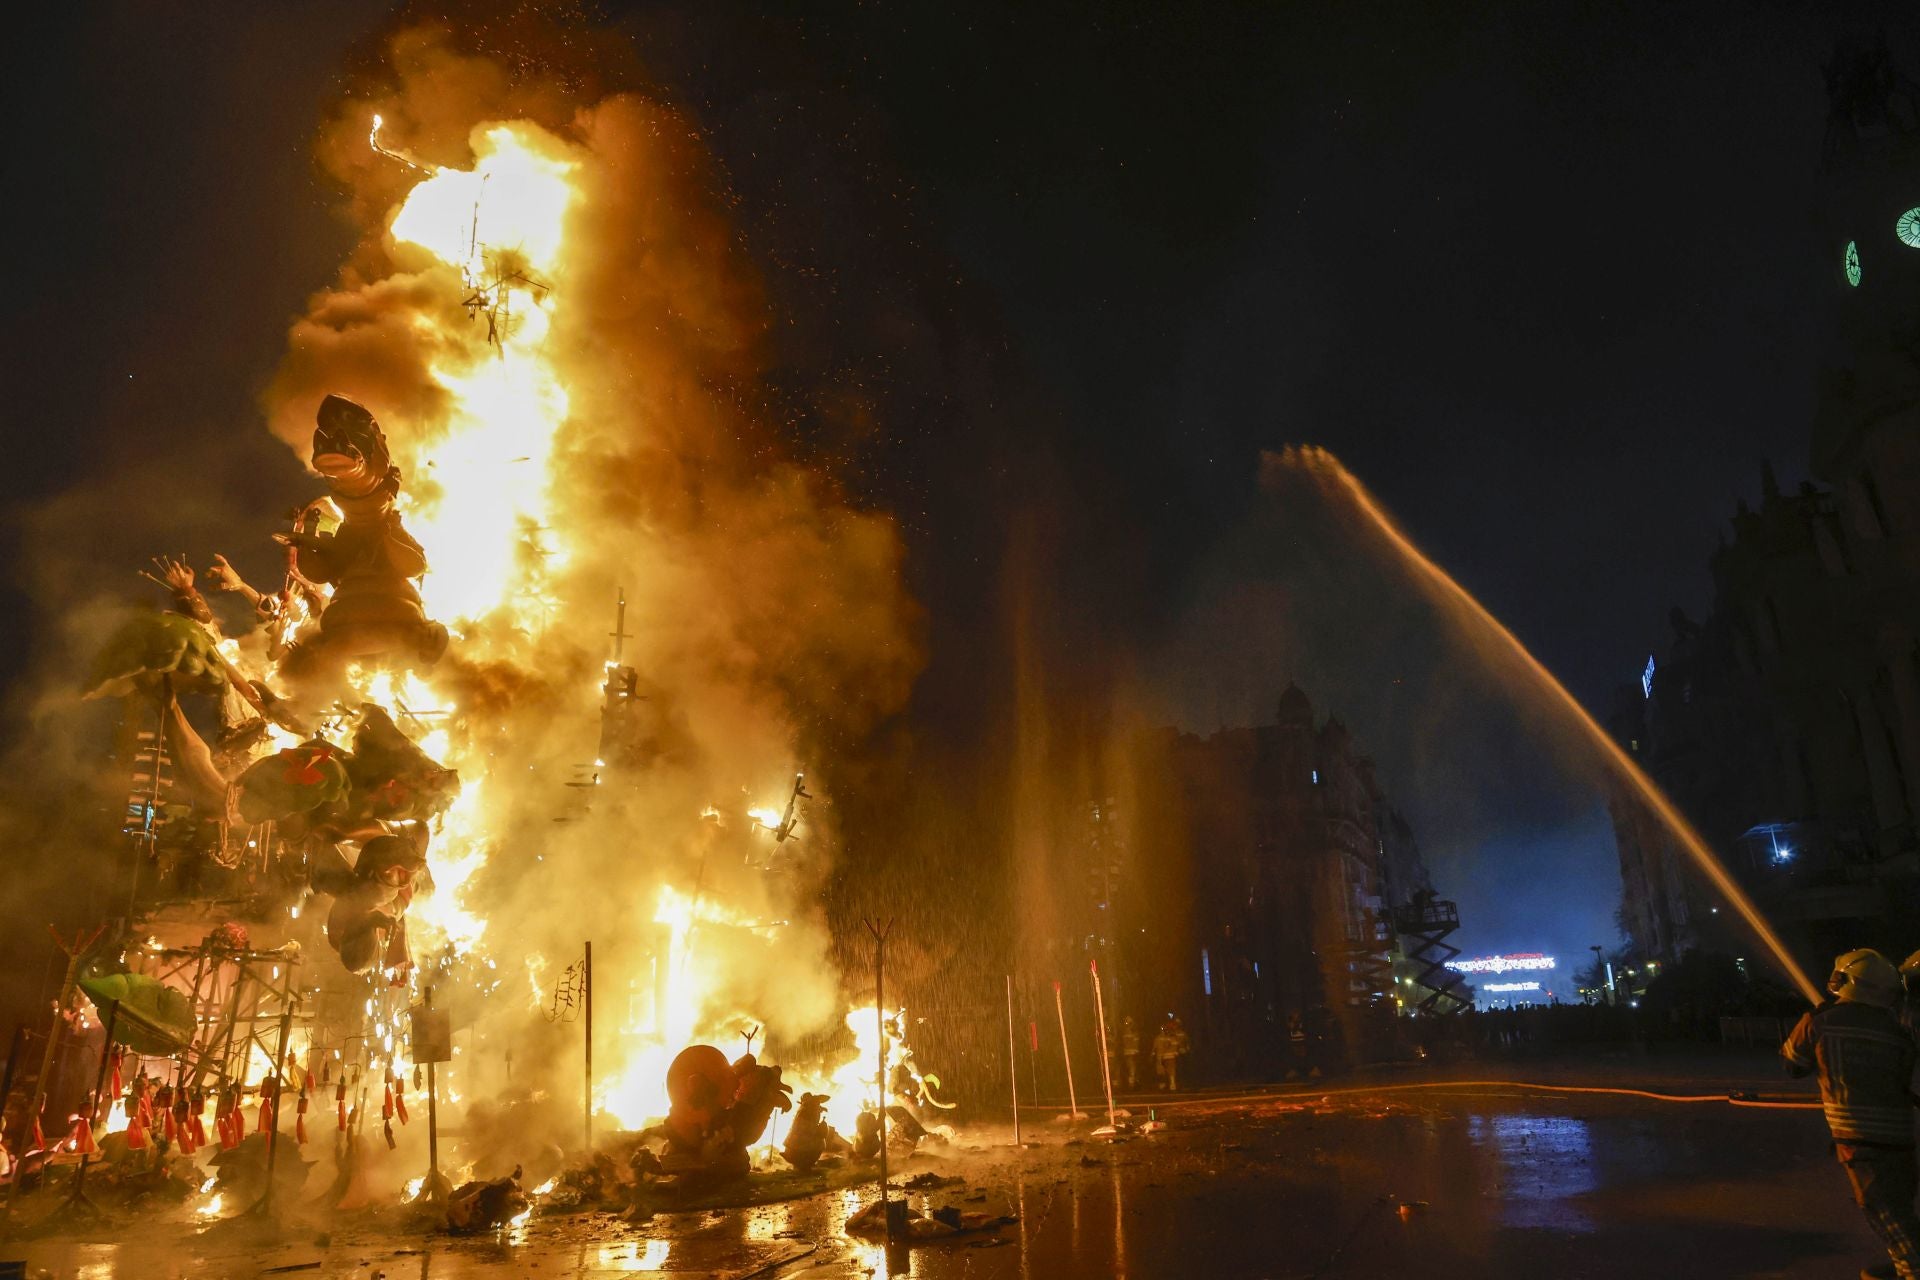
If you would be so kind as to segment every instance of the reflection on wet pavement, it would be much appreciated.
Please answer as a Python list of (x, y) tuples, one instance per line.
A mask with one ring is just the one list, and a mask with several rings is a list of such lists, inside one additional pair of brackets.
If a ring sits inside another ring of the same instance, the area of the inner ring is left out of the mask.
[(1468, 1116), (1468, 1133), (1477, 1147), (1490, 1148), (1493, 1159), (1481, 1162), (1497, 1180), (1494, 1192), (1503, 1226), (1593, 1230), (1597, 1224), (1572, 1200), (1597, 1186), (1587, 1121), (1572, 1116), (1508, 1114)]
[(1875, 1258), (1872, 1242), (1829, 1155), (1818, 1113), (1462, 1089), (1458, 1091), (1290, 1098), (1174, 1108), (1169, 1133), (1115, 1144), (1060, 1139), (1028, 1151), (988, 1145), (913, 1164), (963, 1176), (966, 1184), (909, 1197), (919, 1211), (951, 1206), (1018, 1218), (994, 1234), (915, 1250), (907, 1267), (891, 1274), (881, 1245), (847, 1238), (844, 1223), (871, 1199), (870, 1186), (747, 1210), (673, 1213), (633, 1227), (610, 1215), (536, 1218), (509, 1237), (483, 1242), (335, 1233), (325, 1246), (311, 1233), (250, 1250), (187, 1232), (144, 1231), (141, 1243), (29, 1245), (24, 1256), (59, 1279), (250, 1277), (317, 1260), (320, 1268), (282, 1274), (362, 1280), (462, 1280), (466, 1277), (666, 1275), (680, 1277), (915, 1277), (921, 1280), (1066, 1280), (1076, 1277), (1360, 1277), (1409, 1274), (1437, 1277), (1840, 1276)]

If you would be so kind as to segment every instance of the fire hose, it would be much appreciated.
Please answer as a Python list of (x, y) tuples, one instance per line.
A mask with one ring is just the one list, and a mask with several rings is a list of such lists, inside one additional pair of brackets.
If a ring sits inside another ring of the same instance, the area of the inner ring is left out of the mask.
[(1452, 1090), (1465, 1092), (1497, 1088), (1549, 1093), (1626, 1096), (1679, 1104), (1723, 1103), (1734, 1106), (1761, 1109), (1818, 1110), (1823, 1105), (1818, 1101), (1760, 1099), (1730, 1092), (1680, 1095), (1620, 1086), (1576, 1086), (1505, 1080), (1468, 1080), (1460, 1081), (1432, 1081), (1345, 1087), (1340, 1089), (1284, 1092), (1264, 1092), (1156, 1101), (1156, 1109), (1299, 1099), (1303, 1100), (1421, 1090), (1434, 1091)]

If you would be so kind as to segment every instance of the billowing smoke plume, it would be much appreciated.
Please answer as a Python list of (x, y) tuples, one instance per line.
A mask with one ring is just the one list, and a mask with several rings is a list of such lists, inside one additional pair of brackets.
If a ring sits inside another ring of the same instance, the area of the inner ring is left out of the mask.
[[(580, 101), (561, 87), (457, 50), (443, 33), (414, 29), (391, 42), (388, 88), (342, 104), (319, 143), (323, 167), (345, 187), (362, 239), (334, 285), (313, 297), (265, 400), (273, 431), (305, 457), (319, 399), (332, 392), (363, 402), (383, 425), (404, 478), (403, 512), (428, 553), (427, 608), (454, 633), (448, 654), (410, 696), (466, 791), (429, 853), (439, 887), (414, 945), (471, 948), (501, 975), (484, 1013), (538, 1029), (534, 1003), (586, 940), (593, 938), (613, 1075), (634, 1032), (671, 1021), (651, 1005), (674, 909), (683, 913), (677, 966), (699, 970), (691, 1031), (716, 1038), (738, 1023), (768, 1020), (768, 1034), (789, 1040), (837, 1023), (846, 1006), (826, 956), (816, 888), (834, 852), (829, 792), (836, 744), (854, 743), (903, 705), (921, 661), (918, 612), (901, 584), (901, 545), (889, 518), (853, 508), (827, 473), (791, 460), (753, 407), (764, 404), (763, 334), (777, 322), (729, 224), (725, 192), (693, 127), (667, 105), (629, 94)], [(505, 177), (470, 183), (437, 208), (408, 198), (437, 169), (462, 177), (504, 149), (567, 191), (557, 246), (513, 243), (488, 229), (515, 212)], [(596, 764), (602, 691), (622, 591), (626, 601), (620, 660), (638, 670), (639, 766), (623, 771)], [(799, 769), (809, 773), (801, 839), (776, 843), (747, 807), (784, 807)], [(472, 253), (466, 271), (429, 247), (436, 236)], [(470, 1095), (495, 1083), (479, 1066)]]

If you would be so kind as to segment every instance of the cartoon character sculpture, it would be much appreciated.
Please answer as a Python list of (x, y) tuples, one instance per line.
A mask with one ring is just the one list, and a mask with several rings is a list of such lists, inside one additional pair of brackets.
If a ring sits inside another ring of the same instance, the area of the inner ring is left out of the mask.
[[(326, 922), (327, 937), (349, 971), (360, 972), (375, 966), (402, 967), (408, 962), (404, 914), (415, 896), (432, 892), (425, 856), (429, 822), (451, 803), (459, 787), (458, 775), (435, 762), (401, 732), (383, 708), (367, 702), (362, 705), (351, 752), (318, 737), (259, 759), (236, 779), (237, 808), (246, 822), (278, 822), (282, 838), (302, 841), (309, 851), (312, 889), (335, 897)], [(350, 860), (344, 846), (360, 841), (359, 854)]]
[(401, 968), (410, 961), (406, 945), (405, 913), (415, 895), (431, 891), (432, 883), (425, 859), (424, 828), (413, 828), (408, 835), (382, 835), (366, 841), (350, 869), (336, 853), (334, 862), (324, 873), (316, 863), (314, 889), (336, 895), (325, 924), (328, 939), (349, 972), (362, 972), (378, 963), (387, 968)]
[(326, 685), (352, 660), (381, 660), (396, 666), (431, 666), (443, 654), (449, 638), (445, 626), (427, 619), (415, 582), (428, 568), (423, 547), (405, 530), (395, 506), (402, 479), (377, 420), (361, 404), (331, 394), (319, 405), (312, 445), (312, 467), (325, 479), (342, 519), (332, 532), (301, 529), (275, 537), (295, 550), (296, 572), (307, 581), (332, 585), (333, 592), (320, 617), (318, 632), (293, 642), (279, 666), (280, 674), (296, 685)]
[(667, 1077), (670, 1112), (663, 1127), (668, 1144), (663, 1166), (669, 1173), (740, 1175), (751, 1167), (747, 1149), (762, 1138), (773, 1112), (791, 1109), (791, 1087), (783, 1083), (779, 1066), (761, 1066), (750, 1052), (730, 1064), (718, 1048), (700, 1043), (683, 1050), (669, 1066)]
[(851, 1154), (851, 1144), (833, 1128), (825, 1117), (824, 1104), (831, 1099), (829, 1095), (802, 1092), (795, 1115), (782, 1151), (784, 1158), (797, 1170), (804, 1173), (812, 1170), (824, 1156)]

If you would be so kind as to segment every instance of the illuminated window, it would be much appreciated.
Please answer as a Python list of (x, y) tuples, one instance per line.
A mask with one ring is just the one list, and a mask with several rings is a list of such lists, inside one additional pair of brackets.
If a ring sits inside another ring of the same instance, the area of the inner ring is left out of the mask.
[(1311, 770), (1311, 778), (1312, 784), (1317, 786), (1320, 781), (1320, 776), (1317, 769)]
[(1213, 994), (1212, 989), (1210, 963), (1210, 957), (1207, 949), (1203, 948), (1201, 952), (1203, 983), (1203, 992), (1209, 997)]

